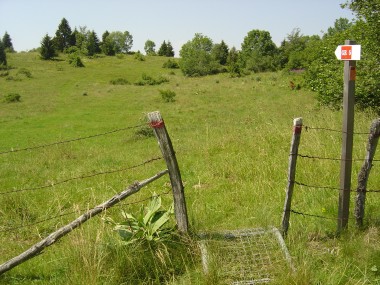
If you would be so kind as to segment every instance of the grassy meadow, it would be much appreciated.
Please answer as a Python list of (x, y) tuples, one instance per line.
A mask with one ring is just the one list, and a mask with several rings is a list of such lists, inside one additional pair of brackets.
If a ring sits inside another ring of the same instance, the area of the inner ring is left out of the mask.
[[(146, 56), (145, 61), (136, 60), (133, 55), (83, 59), (84, 69), (70, 66), (63, 55), (53, 61), (41, 61), (37, 53), (8, 54), (9, 71), (0, 71), (0, 152), (37, 146), (137, 126), (102, 136), (23, 151), (0, 154), (0, 193), (53, 184), (51, 188), (0, 194), (0, 264), (21, 253), (56, 229), (72, 220), (88, 209), (108, 199), (136, 181), (143, 180), (166, 168), (163, 159), (124, 171), (54, 184), (67, 179), (135, 166), (160, 155), (156, 139), (143, 133), (146, 112), (160, 110), (176, 151), (184, 185), (191, 232), (199, 232), (280, 226), (286, 186), (288, 161), (293, 119), (302, 116), (306, 126), (341, 130), (342, 113), (319, 107), (314, 94), (305, 88), (290, 90), (289, 81), (302, 84), (301, 75), (282, 73), (251, 74), (241, 78), (231, 78), (226, 74), (195, 78), (184, 77), (180, 70), (161, 68), (167, 58)], [(103, 214), (90, 220), (36, 257), (0, 276), (0, 284), (218, 284), (215, 280), (204, 275), (195, 238), (182, 240), (167, 248), (171, 257), (158, 258), (148, 252), (121, 245), (117, 234), (104, 221), (105, 216), (121, 221), (121, 209), (133, 213), (138, 211), (143, 200), (155, 193), (169, 192), (169, 180), (166, 176), (143, 188), (140, 192)], [(326, 217), (326, 219), (292, 214), (289, 232), (286, 242), (297, 271), (292, 272), (286, 267), (277, 270), (273, 284), (380, 284), (380, 193), (367, 193), (365, 229), (357, 231), (354, 219), (350, 220), (349, 229), (339, 237), (335, 236), (338, 199), (338, 191), (295, 186), (292, 206), (296, 211)], [(339, 161), (308, 159), (299, 157), (296, 180), (305, 184), (339, 187)], [(341, 136), (338, 132), (310, 129), (302, 133), (300, 153), (322, 157), (340, 158)], [(356, 112), (355, 132), (367, 132), (375, 114)], [(355, 135), (354, 158), (364, 158), (367, 135)], [(134, 84), (142, 79), (144, 74), (156, 78), (164, 77), (168, 82), (151, 86), (139, 86)], [(380, 189), (379, 163), (375, 161), (368, 189)], [(176, 93), (175, 102), (164, 102), (158, 90), (170, 90)], [(20, 94), (20, 102), (7, 103), (2, 101), (10, 93)], [(362, 161), (353, 161), (353, 190)], [(164, 207), (169, 207), (172, 202), (171, 195), (162, 195)], [(350, 218), (354, 218), (354, 193), (352, 193)], [(118, 85), (110, 82), (121, 79), (130, 84)]]

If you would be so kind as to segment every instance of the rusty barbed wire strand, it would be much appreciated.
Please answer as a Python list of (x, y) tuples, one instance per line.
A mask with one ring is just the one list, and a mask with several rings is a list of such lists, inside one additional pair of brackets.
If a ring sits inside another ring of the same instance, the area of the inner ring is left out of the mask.
[(0, 155), (24, 151), (31, 150), (48, 147), (61, 144), (74, 142), (77, 141), (84, 140), (97, 137), (108, 135), (114, 133), (132, 129), (136, 128), (147, 125), (145, 124), (141, 124), (139, 125), (133, 126), (122, 128), (121, 128), (106, 132), (88, 136), (71, 139), (50, 143), (40, 145), (36, 146), (14, 149), (11, 148), (11, 150), (5, 151), (0, 152)]
[[(86, 210), (80, 209), (78, 210), (65, 213), (52, 217), (40, 220), (36, 222), (24, 225), (22, 225), (15, 227), (11, 227), (4, 229), (0, 229), (0, 233), (8, 232), (12, 232), (25, 228), (31, 227), (51, 220), (62, 218), (62, 217), (78, 213), (79, 210), (81, 212)], [(147, 201), (153, 197), (158, 197), (162, 196), (167, 195), (172, 191), (170, 188), (169, 190), (159, 194), (153, 195), (143, 199), (136, 201), (128, 203), (122, 203), (121, 201), (121, 204), (114, 205), (114, 207), (128, 206), (141, 203)]]
[(124, 168), (114, 170), (110, 170), (91, 174), (74, 177), (65, 179), (45, 185), (28, 188), (19, 189), (7, 190), (3, 192), (0, 192), (0, 195), (2, 195), (14, 193), (18, 192), (31, 191), (54, 187), (54, 186), (69, 182), (69, 181), (78, 180), (94, 177), (100, 175), (110, 174), (129, 170), (146, 165), (155, 161), (163, 159), (163, 157), (156, 157), (145, 161), (139, 164)]
[[(342, 133), (346, 133), (348, 132), (343, 132), (345, 131), (330, 128), (318, 127), (313, 127), (304, 125), (303, 128), (305, 128), (305, 131), (312, 130), (321, 130), (335, 132)], [(368, 135), (371, 133), (369, 132), (353, 132), (354, 135)]]
[[(291, 155), (296, 155), (303, 158), (315, 159), (324, 160), (338, 161), (342, 161), (344, 159), (339, 158), (321, 157), (317, 156), (307, 155), (296, 153), (298, 154), (292, 153), (288, 154)], [(367, 159), (359, 158), (354, 158), (350, 160), (344, 160), (347, 161), (364, 161)], [(373, 159), (370, 161), (375, 162), (379, 162), (380, 160), (380, 159)]]
[[(297, 185), (308, 188), (322, 189), (335, 190), (339, 191), (342, 190), (341, 188), (329, 186), (323, 186), (311, 185), (296, 181), (290, 181)], [(366, 193), (380, 193), (380, 190), (374, 189), (369, 189), (364, 192)], [(357, 192), (357, 190), (355, 189), (350, 189), (351, 192)]]

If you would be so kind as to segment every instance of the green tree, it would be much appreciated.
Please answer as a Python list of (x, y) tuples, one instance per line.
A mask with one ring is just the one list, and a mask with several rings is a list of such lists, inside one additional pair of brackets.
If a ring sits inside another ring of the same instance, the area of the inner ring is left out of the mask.
[(299, 69), (306, 68), (308, 64), (308, 55), (305, 50), (309, 42), (316, 40), (320, 40), (320, 36), (306, 36), (302, 35), (300, 29), (297, 28), (293, 30), (281, 44), (280, 48), (278, 50), (278, 61), (281, 68), (285, 68), (289, 70), (294, 69)]
[(7, 66), (7, 60), (6, 55), (5, 48), (1, 40), (0, 41), (0, 67), (3, 66)]
[(111, 32), (106, 39), (106, 43), (108, 41), (113, 46), (115, 53), (127, 53), (130, 51), (133, 44), (133, 38), (131, 34), (127, 31), (123, 32), (125, 33), (118, 31), (114, 32)]
[(41, 43), (40, 51), (41, 57), (42, 59), (47, 60), (54, 58), (56, 56), (56, 52), (54, 44), (54, 41), (46, 34), (42, 40)]
[(145, 43), (144, 48), (146, 55), (154, 55), (156, 54), (155, 50), (155, 46), (156, 46), (154, 42), (151, 40), (147, 40)]
[(2, 40), (3, 44), (4, 47), (6, 51), (10, 52), (14, 52), (14, 50), (12, 42), (10, 35), (6, 32), (5, 33)]
[(103, 41), (101, 47), (103, 53), (108, 56), (114, 56), (116, 54), (116, 50), (115, 45), (111, 38), (108, 36), (103, 39)]
[(174, 50), (170, 41), (167, 42), (167, 44), (165, 40), (161, 45), (158, 51), (158, 54), (159, 56), (174, 57), (175, 53), (174, 54)]
[(230, 73), (231, 77), (240, 77), (241, 75), (242, 70), (240, 62), (240, 56), (239, 51), (237, 51), (235, 47), (232, 47), (229, 52), (228, 55), (227, 60), (227, 64), (228, 72)]
[(91, 31), (88, 35), (88, 41), (87, 48), (89, 57), (90, 56), (92, 56), (101, 52), (100, 43), (99, 39), (95, 31)]
[(72, 31), (67, 20), (64, 17), (61, 21), (55, 34), (54, 43), (56, 47), (57, 50), (62, 52), (66, 49), (70, 47), (72, 42)]
[(183, 73), (188, 76), (202, 76), (219, 72), (219, 63), (212, 58), (211, 52), (213, 45), (213, 43), (211, 39), (197, 32), (192, 40), (183, 45), (180, 51), (180, 67)]
[(229, 54), (229, 49), (228, 47), (222, 39), (222, 42), (219, 44), (215, 44), (212, 49), (211, 53), (214, 59), (217, 61), (222, 65), (226, 65), (228, 56)]
[(269, 32), (260, 30), (253, 30), (247, 33), (249, 34), (244, 38), (242, 45), (242, 57), (245, 67), (250, 70), (257, 72), (273, 70), (277, 68), (276, 56), (277, 48), (273, 41)]
[(353, 10), (356, 14), (357, 18), (353, 24), (338, 18), (334, 25), (323, 37), (319, 44), (315, 43), (308, 45), (307, 50), (309, 54), (309, 59), (310, 65), (304, 79), (312, 89), (318, 92), (318, 99), (322, 104), (338, 108), (342, 106), (343, 88), (343, 63), (335, 58), (334, 51), (338, 45), (344, 44), (344, 40), (353, 39), (362, 46), (362, 56), (361, 60), (357, 62), (357, 78), (355, 94), (355, 99), (357, 107), (364, 109), (371, 109), (380, 114), (380, 50), (377, 45), (380, 41), (380, 0), (370, 0), (366, 1), (349, 1), (344, 6)]
[(358, 79), (356, 91), (356, 101), (358, 106), (364, 108), (370, 108), (375, 110), (379, 115), (380, 113), (380, 59), (380, 49), (378, 46), (380, 42), (380, 0), (352, 0), (347, 2), (344, 6), (350, 8), (356, 15), (358, 19), (353, 29), (354, 31), (354, 38), (362, 47), (362, 60), (357, 62), (357, 75)]
[(174, 54), (174, 50), (170, 41), (168, 41), (165, 55), (167, 57), (174, 57), (175, 53)]

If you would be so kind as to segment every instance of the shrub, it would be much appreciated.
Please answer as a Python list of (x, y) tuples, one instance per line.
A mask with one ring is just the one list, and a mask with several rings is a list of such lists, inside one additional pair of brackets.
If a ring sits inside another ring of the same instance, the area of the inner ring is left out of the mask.
[(129, 81), (123, 78), (119, 78), (111, 80), (110, 79), (110, 83), (113, 85), (126, 85), (130, 84)]
[(174, 91), (170, 90), (159, 90), (160, 94), (161, 94), (162, 98), (165, 102), (173, 102), (175, 101), (174, 96), (175, 98), (176, 94)]
[(180, 68), (179, 67), (179, 65), (175, 60), (169, 59), (163, 64), (163, 68), (176, 69)]
[(141, 61), (145, 61), (145, 56), (138, 51), (139, 52), (135, 53), (134, 58), (137, 60)]
[(11, 103), (20, 102), (21, 96), (17, 93), (10, 93), (7, 95), (5, 95), (5, 102), (7, 103)]
[(135, 85), (139, 86), (152, 85), (159, 85), (166, 82), (170, 82), (168, 81), (170, 80), (162, 76), (160, 76), (156, 79), (151, 76), (148, 75), (144, 73), (142, 75), (142, 80), (135, 82)]
[(84, 65), (80, 57), (77, 53), (74, 53), (69, 55), (68, 60), (69, 64), (74, 67), (84, 67)]
[(21, 68), (17, 73), (17, 75), (23, 75), (27, 77), (27, 78), (31, 78), (32, 76), (31, 72), (29, 70), (25, 68)]

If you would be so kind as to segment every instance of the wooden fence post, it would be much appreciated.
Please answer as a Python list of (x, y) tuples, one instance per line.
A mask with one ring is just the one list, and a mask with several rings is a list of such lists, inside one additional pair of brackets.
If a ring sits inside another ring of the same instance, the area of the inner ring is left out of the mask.
[[(342, 138), (341, 164), (340, 177), (340, 187), (339, 196), (337, 232), (339, 233), (348, 227), (349, 209), (350, 201), (351, 183), (352, 161), (353, 140), (354, 122), (355, 87), (356, 71), (356, 60), (345, 60), (344, 65), (344, 77), (343, 100), (343, 115)], [(346, 40), (344, 45), (356, 45), (355, 41)]]
[(155, 111), (147, 114), (150, 125), (153, 129), (163, 156), (166, 162), (169, 173), (173, 194), (174, 200), (174, 210), (178, 228), (180, 232), (184, 233), (188, 233), (188, 222), (187, 211), (184, 193), (184, 189), (178, 164), (174, 150), (163, 120), (161, 115), (159, 111)]
[(356, 224), (359, 228), (363, 226), (363, 222), (365, 207), (366, 191), (367, 183), (372, 165), (372, 161), (374, 157), (379, 138), (380, 134), (380, 118), (373, 121), (370, 128), (370, 132), (366, 149), (367, 150), (364, 163), (363, 163), (362, 167), (358, 176), (358, 184), (356, 192), (355, 214), (356, 220)]
[(288, 230), (290, 217), (291, 205), (292, 198), (295, 179), (296, 170), (296, 166), (298, 154), (298, 149), (300, 141), (302, 128), (302, 118), (295, 118), (293, 125), (293, 134), (290, 151), (289, 159), (288, 178), (288, 182), (286, 191), (286, 195), (282, 219), (282, 235), (286, 237)]

